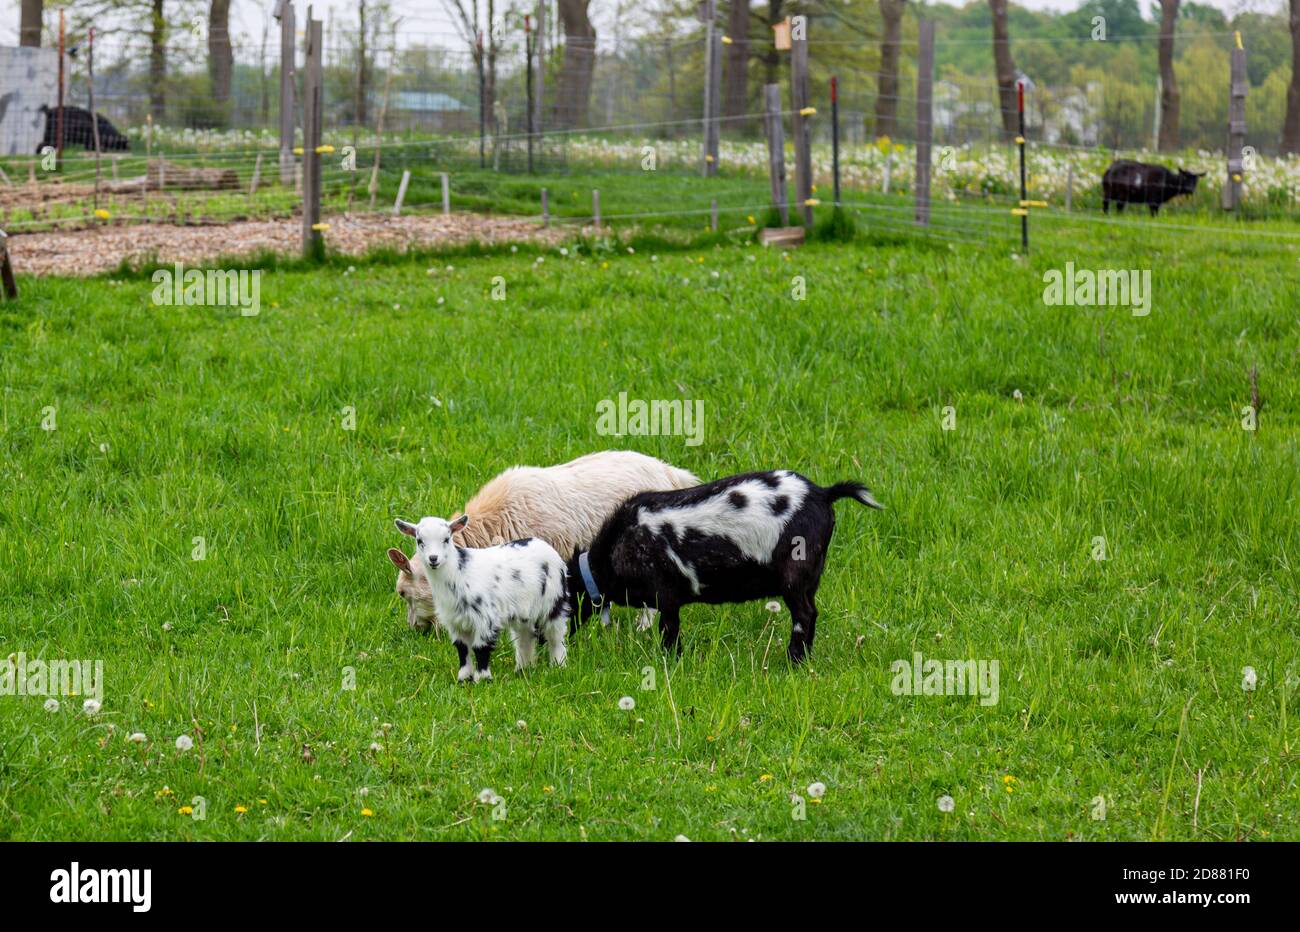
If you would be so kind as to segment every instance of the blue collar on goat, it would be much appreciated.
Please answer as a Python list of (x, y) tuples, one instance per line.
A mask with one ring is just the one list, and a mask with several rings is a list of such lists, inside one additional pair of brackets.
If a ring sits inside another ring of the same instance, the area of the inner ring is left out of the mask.
[(600, 592), (591, 570), (588, 551), (582, 551), (578, 557), (578, 565), (582, 578), (584, 587), (593, 607), (600, 609), (602, 625), (610, 625), (610, 606), (608, 602)]

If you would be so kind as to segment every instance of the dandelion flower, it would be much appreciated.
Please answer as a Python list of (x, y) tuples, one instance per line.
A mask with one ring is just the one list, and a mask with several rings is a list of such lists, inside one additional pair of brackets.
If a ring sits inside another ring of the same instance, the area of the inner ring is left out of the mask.
[(765, 773), (759, 776), (759, 782), (767, 782), (773, 779), (773, 775)]
[(193, 807), (186, 805), (178, 808), (177, 813), (183, 815), (192, 815), (193, 811)]
[(1245, 691), (1255, 691), (1257, 684), (1257, 674), (1255, 670), (1252, 666), (1245, 666), (1242, 670), (1242, 689)]
[(630, 696), (625, 696), (619, 699), (618, 705), (619, 709), (625, 711), (630, 711), (634, 709), (636, 704), (634, 698)]
[(128, 736), (128, 741), (134, 743), (142, 744), (147, 742), (147, 736), (142, 732), (135, 732)]
[(177, 750), (184, 752), (191, 750), (193, 747), (193, 740), (189, 735), (183, 734), (176, 738), (175, 743)]
[(369, 751), (376, 753), (382, 752), (383, 746), (378, 742), (372, 742), (369, 747)]
[(60, 709), (60, 704), (58, 700), (50, 697), (44, 704), (44, 708), (47, 712), (52, 713), (56, 712)]
[(500, 799), (493, 789), (489, 788), (483, 788), (478, 795), (479, 802), (483, 804), (494, 804)]
[(243, 814), (247, 812), (248, 808), (241, 804), (234, 807), (234, 812), (237, 814)]
[(527, 730), (527, 722), (521, 719), (516, 721), (516, 727), (520, 730)]
[(83, 704), (83, 713), (88, 716), (93, 716), (99, 713), (102, 707), (101, 703), (97, 700), (93, 699), (86, 699)]
[(939, 811), (946, 813), (950, 813), (954, 811), (955, 807), (955, 800), (949, 795), (944, 795), (938, 798), (937, 804)]
[(814, 782), (808, 786), (807, 791), (809, 797), (813, 799), (820, 799), (825, 795), (826, 787), (824, 783), (820, 782)]
[(770, 612), (775, 614), (780, 612), (782, 607), (780, 602), (776, 601), (770, 601), (766, 603), (765, 608)]
[(369, 808), (363, 808), (360, 812), (361, 816), (369, 818), (374, 816), (374, 812)]

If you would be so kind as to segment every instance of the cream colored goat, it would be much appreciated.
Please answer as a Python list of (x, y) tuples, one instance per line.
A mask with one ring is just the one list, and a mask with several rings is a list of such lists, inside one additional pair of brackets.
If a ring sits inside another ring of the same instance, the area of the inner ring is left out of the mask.
[[(700, 484), (692, 473), (672, 466), (656, 458), (629, 451), (603, 451), (550, 467), (516, 466), (497, 475), (466, 503), (464, 513), (470, 515), (469, 525), (454, 536), (459, 545), (478, 548), (495, 546), (523, 538), (538, 537), (550, 544), (566, 562), (577, 552), (587, 548), (605, 520), (623, 500), (639, 492), (684, 489)], [(388, 556), (399, 571), (395, 590), (406, 601), (408, 625), (416, 630), (427, 630), (435, 619), (431, 590), (418, 554), (410, 561), (400, 549), (389, 549)]]

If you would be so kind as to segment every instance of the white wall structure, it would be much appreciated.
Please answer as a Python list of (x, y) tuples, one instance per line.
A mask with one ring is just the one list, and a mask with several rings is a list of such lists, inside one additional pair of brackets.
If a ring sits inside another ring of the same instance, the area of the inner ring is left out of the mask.
[[(35, 155), (44, 135), (45, 115), (38, 110), (43, 104), (52, 108), (57, 104), (58, 72), (58, 53), (56, 49), (46, 48), (0, 46), (0, 155)], [(65, 68), (65, 89), (69, 69)]]

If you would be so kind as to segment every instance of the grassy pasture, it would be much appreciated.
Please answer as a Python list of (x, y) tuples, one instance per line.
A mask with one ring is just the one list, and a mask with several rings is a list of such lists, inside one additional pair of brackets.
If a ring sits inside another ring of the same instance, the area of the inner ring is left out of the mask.
[[(103, 660), (103, 710), (87, 718), (77, 696), (48, 713), (40, 696), (0, 696), (0, 837), (20, 839), (859, 839), (1300, 839), (1297, 615), (1297, 241), (1282, 225), (1239, 236), (1054, 218), (1036, 225), (1033, 255), (1017, 257), (1013, 222), (1005, 241), (986, 246), (885, 235), (779, 253), (725, 238), (684, 249), (645, 239), (538, 253), (528, 249), (267, 268), (256, 318), (229, 308), (153, 306), (149, 278), (20, 280), (22, 302), (0, 306), (0, 655)], [(406, 630), (384, 549), (400, 542), (390, 518), (449, 513), (495, 472), (515, 463), (551, 464), (604, 447), (638, 448), (710, 477), (757, 468), (792, 467), (821, 482), (862, 478), (890, 509), (878, 514), (844, 501), (819, 599), (822, 620), (812, 663), (792, 671), (783, 657), (790, 619), (754, 604), (683, 611), (684, 658), (666, 658), (628, 610), (573, 637), (568, 668), (514, 674), (503, 646), (492, 684), (456, 687), (452, 646)], [(1042, 273), (1069, 261), (1079, 268), (1151, 268), (1153, 309), (1044, 306)], [(1000, 700), (893, 694), (891, 664), (918, 651), (927, 658), (998, 660)], [(705, 438), (598, 436), (596, 402), (618, 397), (704, 400)], [(1253, 364), (1263, 402), (1257, 432), (1241, 427)], [(825, 797), (796, 806), (813, 781), (826, 784)], [(1257, 689), (1242, 689), (1244, 666), (1257, 670)], [(202, 797), (205, 819), (177, 811)], [(793, 277), (805, 278), (806, 300), (792, 299)]]

